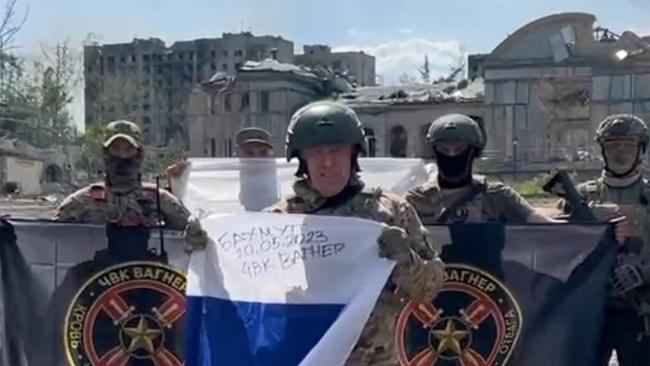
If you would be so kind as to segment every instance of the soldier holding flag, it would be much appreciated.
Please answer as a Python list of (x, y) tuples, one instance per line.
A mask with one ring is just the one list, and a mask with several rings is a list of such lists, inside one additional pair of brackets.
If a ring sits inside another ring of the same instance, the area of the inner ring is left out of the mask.
[[(615, 203), (627, 218), (628, 234), (624, 245), (620, 248), (617, 265), (614, 269), (612, 277), (612, 293), (609, 302), (605, 322), (597, 365), (608, 365), (612, 350), (616, 350), (620, 366), (650, 365), (650, 204), (650, 184), (647, 179), (643, 178), (641, 170), (642, 162), (650, 138), (646, 122), (631, 114), (610, 115), (600, 123), (596, 131), (596, 140), (600, 145), (605, 165), (599, 178), (587, 181), (577, 186), (578, 192), (588, 201), (599, 203)], [(561, 202), (561, 207), (567, 213), (572, 207), (566, 202)]]

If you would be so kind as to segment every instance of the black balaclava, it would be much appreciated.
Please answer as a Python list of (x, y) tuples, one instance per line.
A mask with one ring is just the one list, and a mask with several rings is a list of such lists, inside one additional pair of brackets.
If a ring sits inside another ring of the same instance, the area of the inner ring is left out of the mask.
[(436, 163), (438, 168), (438, 182), (442, 188), (459, 188), (470, 184), (472, 180), (472, 165), (475, 154), (474, 149), (470, 147), (462, 153), (455, 156), (448, 156), (436, 151), (435, 152)]
[(141, 175), (140, 171), (143, 158), (141, 150), (136, 156), (129, 158), (124, 158), (112, 155), (108, 151), (104, 151), (104, 161), (106, 173), (105, 179), (107, 186), (114, 190), (121, 191), (128, 191), (140, 185)]

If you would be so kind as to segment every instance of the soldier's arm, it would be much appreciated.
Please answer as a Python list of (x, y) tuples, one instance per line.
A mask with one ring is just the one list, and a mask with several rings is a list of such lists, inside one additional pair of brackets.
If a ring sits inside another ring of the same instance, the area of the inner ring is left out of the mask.
[(423, 226), (412, 205), (405, 201), (401, 201), (398, 208), (397, 225), (406, 231), (411, 253), (411, 261), (397, 263), (392, 275), (392, 282), (412, 300), (425, 302), (433, 299), (442, 285), (444, 266), (439, 257), (440, 247), (432, 238), (428, 232)]
[(85, 222), (85, 216), (84, 191), (80, 190), (68, 196), (64, 200), (57, 208), (53, 218), (55, 221), (66, 222)]
[(184, 230), (187, 224), (188, 219), (190, 216), (189, 210), (172, 194), (166, 190), (160, 189), (160, 196), (161, 210), (164, 216), (166, 228), (172, 230)]
[(549, 217), (535, 209), (528, 201), (512, 188), (504, 184), (499, 183), (495, 183), (488, 188), (488, 194), (494, 199), (494, 204), (499, 206), (498, 211), (505, 216), (507, 222), (520, 223), (543, 223), (562, 222)]

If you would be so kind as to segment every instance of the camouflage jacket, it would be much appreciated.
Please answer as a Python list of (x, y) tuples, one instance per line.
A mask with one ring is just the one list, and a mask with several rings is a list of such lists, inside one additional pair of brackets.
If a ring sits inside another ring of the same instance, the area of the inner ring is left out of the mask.
[[(125, 226), (154, 226), (158, 220), (156, 189), (153, 185), (145, 184), (125, 193), (113, 192), (102, 183), (95, 183), (81, 189), (68, 196), (57, 209), (55, 220), (59, 221), (98, 224), (110, 223)], [(160, 189), (160, 205), (165, 227), (172, 230), (183, 230), (191, 213), (181, 204), (179, 200), (166, 190)]]
[[(588, 201), (597, 204), (612, 203), (617, 205), (621, 213), (626, 216), (628, 224), (629, 236), (640, 240), (647, 245), (650, 240), (650, 184), (647, 179), (641, 178), (628, 186), (622, 187), (615, 187), (607, 185), (602, 177), (584, 182), (576, 186), (578, 193)], [(570, 205), (563, 202), (561, 206), (565, 212), (570, 211)]]
[[(523, 223), (534, 210), (532, 206), (512, 188), (502, 183), (496, 182), (490, 182), (484, 177), (475, 175), (471, 185), (480, 187), (478, 194), (458, 206), (450, 216), (449, 222), (483, 222), (490, 221)], [(413, 205), (424, 224), (435, 224), (445, 208), (454, 205), (455, 201), (461, 198), (472, 187), (468, 186), (456, 189), (442, 189), (436, 179), (410, 190), (406, 195), (406, 200)]]
[(427, 302), (433, 299), (441, 285), (443, 269), (442, 263), (438, 257), (439, 247), (434, 244), (411, 206), (401, 198), (378, 189), (361, 191), (340, 205), (325, 206), (326, 200), (311, 188), (306, 180), (298, 180), (294, 185), (295, 196), (288, 198), (265, 210), (266, 212), (348, 216), (363, 218), (397, 226), (405, 230), (415, 259), (412, 263), (401, 263), (396, 266), (375, 307), (363, 331), (348, 360), (346, 365), (398, 365), (394, 342), (397, 317), (408, 300)]

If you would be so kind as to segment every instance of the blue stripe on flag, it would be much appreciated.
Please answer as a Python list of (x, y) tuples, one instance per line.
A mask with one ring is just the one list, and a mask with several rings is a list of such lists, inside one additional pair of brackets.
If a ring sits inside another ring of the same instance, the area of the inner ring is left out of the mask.
[(318, 342), (343, 310), (344, 304), (288, 304), (233, 301), (207, 297), (188, 296), (187, 333), (187, 343), (185, 366), (243, 365), (288, 366), (298, 364)]

